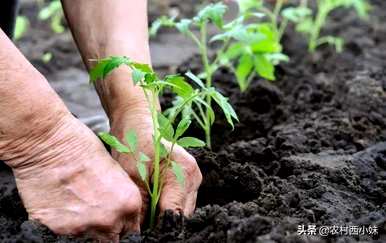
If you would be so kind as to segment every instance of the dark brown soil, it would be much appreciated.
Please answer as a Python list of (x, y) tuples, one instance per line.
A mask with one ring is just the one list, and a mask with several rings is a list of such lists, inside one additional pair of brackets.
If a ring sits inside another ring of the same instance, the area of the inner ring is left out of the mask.
[[(327, 47), (322, 48), (314, 56), (307, 53), (304, 41), (292, 32), (284, 36), (285, 52), (292, 58), (289, 64), (280, 65), (277, 72), (278, 80), (272, 83), (262, 80), (255, 80), (247, 92), (241, 94), (232, 75), (226, 70), (221, 70), (216, 74), (215, 83), (222, 92), (229, 97), (239, 116), (240, 120), (233, 133), (222, 119), (216, 123), (213, 131), (215, 151), (193, 150), (205, 178), (199, 192), (197, 212), (189, 220), (167, 213), (155, 231), (146, 231), (140, 236), (129, 236), (121, 242), (195, 242), (381, 242), (386, 241), (386, 89), (386, 1), (374, 0), (372, 18), (368, 23), (357, 20), (354, 15), (343, 12), (337, 13), (327, 32), (342, 35), (347, 40), (345, 52), (337, 54)], [(58, 237), (29, 221), (19, 198), (9, 169), (3, 166), (0, 170), (0, 242), (77, 242), (64, 237)], [(351, 236), (331, 235), (327, 237), (297, 235), (298, 225), (332, 226), (337, 225), (378, 226), (379, 234), (375, 236)], [(181, 72), (188, 69), (200, 69), (195, 57), (179, 67)]]

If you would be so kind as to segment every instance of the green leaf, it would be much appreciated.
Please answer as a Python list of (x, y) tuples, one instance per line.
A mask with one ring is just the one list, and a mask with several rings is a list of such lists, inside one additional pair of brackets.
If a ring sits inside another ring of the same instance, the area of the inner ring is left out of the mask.
[(147, 174), (147, 170), (146, 166), (143, 162), (139, 162), (138, 164), (137, 162), (137, 169), (141, 178), (144, 182), (146, 182)]
[(181, 165), (177, 164), (176, 162), (172, 161), (172, 170), (175, 176), (177, 181), (181, 186), (182, 187), (184, 187), (185, 182), (185, 178), (183, 169), (182, 169)]
[(306, 7), (287, 7), (289, 8), (285, 8), (282, 12), (282, 16), (290, 21), (295, 22), (293, 23), (298, 23), (308, 17), (312, 15), (312, 10)]
[(244, 46), (240, 43), (235, 43), (229, 46), (229, 47), (224, 54), (224, 57), (228, 59), (228, 60), (232, 60), (237, 57), (241, 55), (242, 54), (244, 50)]
[(155, 36), (158, 32), (161, 27), (174, 27), (175, 25), (174, 18), (170, 18), (166, 16), (161, 16), (161, 17), (154, 21), (151, 26), (149, 32), (150, 36)]
[(141, 71), (137, 69), (133, 69), (132, 72), (132, 78), (135, 85), (140, 82), (141, 82), (144, 77), (144, 73)]
[(218, 3), (214, 4), (211, 4), (200, 10), (198, 14), (194, 19), (197, 23), (198, 22), (202, 23), (210, 20), (219, 28), (222, 28), (223, 24), (223, 17), (227, 9), (227, 7), (222, 3)]
[(139, 160), (141, 162), (148, 162), (152, 160), (145, 154), (141, 152), (140, 151)]
[(289, 57), (286, 55), (282, 53), (268, 53), (270, 54), (265, 54), (265, 56), (273, 65), (277, 65), (281, 62), (289, 62)]
[(154, 73), (154, 72), (150, 65), (142, 63), (138, 63), (135, 62), (131, 63), (134, 68), (140, 70), (138, 71), (142, 71), (144, 73)]
[(193, 81), (199, 86), (200, 86), (200, 87), (205, 89), (205, 86), (201, 79), (196, 76), (196, 75), (189, 71), (186, 73), (184, 74), (191, 79)]
[(53, 1), (46, 7), (45, 7), (39, 11), (38, 15), (38, 19), (41, 20), (46, 20), (50, 18), (56, 14), (58, 12), (62, 12), (62, 6), (60, 1)]
[(253, 58), (254, 57), (247, 53), (244, 53), (239, 60), (239, 62), (236, 69), (236, 74), (237, 80), (242, 91), (245, 91), (248, 85), (247, 82), (246, 83), (248, 77), (252, 71), (254, 66)]
[(173, 127), (171, 123), (168, 118), (165, 117), (162, 113), (158, 113), (158, 116), (159, 130), (162, 137), (169, 141), (173, 141), (174, 131)]
[(262, 0), (237, 0), (238, 6), (239, 4), (239, 9), (241, 13), (245, 13), (249, 11), (248, 10), (255, 8), (255, 9), (259, 9), (263, 4)]
[(362, 19), (367, 19), (368, 17), (368, 13), (371, 8), (371, 6), (367, 1), (363, 0), (353, 0), (353, 4), (354, 8), (356, 11), (359, 17), (364, 18)]
[(174, 85), (172, 88), (173, 92), (180, 96), (184, 98), (190, 97), (193, 92), (194, 94), (194, 90), (190, 84), (186, 82), (184, 77), (179, 75), (168, 75), (170, 76), (166, 76), (165, 81), (172, 83)]
[(134, 130), (130, 130), (125, 134), (125, 138), (126, 142), (127, 143), (129, 147), (131, 152), (134, 153), (136, 152), (137, 148), (138, 141), (136, 133)]
[(28, 29), (29, 25), (29, 21), (27, 17), (23, 16), (17, 16), (16, 21), (14, 33), (14, 36), (15, 40), (18, 40), (24, 36)]
[(129, 148), (122, 144), (116, 137), (109, 134), (109, 133), (102, 132), (98, 134), (101, 139), (112, 148), (121, 153), (128, 153), (130, 152)]
[(53, 56), (52, 52), (48, 52), (44, 53), (41, 59), (44, 63), (48, 63), (52, 60)]
[(51, 25), (50, 23), (51, 28), (54, 32), (60, 34), (58, 33), (63, 33), (65, 31), (65, 27), (62, 24), (62, 22), (63, 14), (61, 13), (54, 15), (51, 20)]
[(300, 22), (296, 25), (296, 29), (298, 32), (305, 33), (311, 33), (314, 27), (314, 23), (312, 19), (313, 18), (308, 17)]
[(177, 139), (182, 136), (189, 127), (191, 123), (191, 121), (189, 117), (186, 117), (182, 119), (179, 123), (176, 129), (175, 135), (175, 139)]
[(220, 107), (223, 111), (227, 121), (232, 127), (233, 129), (234, 127), (233, 119), (235, 119), (237, 121), (238, 121), (238, 117), (232, 106), (231, 106), (226, 98), (220, 93), (214, 90), (211, 94), (211, 96)]
[(254, 53), (272, 53), (281, 52), (282, 47), (278, 40), (278, 36), (277, 32), (273, 29), (271, 24), (269, 23), (265, 23), (267, 24), (258, 24), (256, 27), (256, 31), (260, 34), (264, 35), (264, 38), (258, 40), (251, 44), (251, 47)]
[(122, 65), (129, 65), (131, 62), (129, 58), (123, 56), (123, 57), (118, 56), (114, 56), (109, 58), (100, 60), (95, 66), (95, 67), (91, 69), (90, 74), (90, 79), (91, 81), (95, 81), (98, 79), (103, 79), (111, 72), (115, 69)]
[(265, 55), (261, 54), (257, 54), (254, 58), (255, 68), (256, 71), (260, 76), (269, 80), (275, 80), (275, 76), (274, 74), (275, 68), (273, 64), (269, 61)]
[(168, 156), (169, 152), (163, 144), (161, 142), (160, 147), (160, 157), (162, 158), (166, 158)]
[(196, 138), (192, 137), (184, 137), (179, 139), (178, 138), (177, 144), (181, 146), (182, 147), (186, 148), (193, 147), (204, 147), (206, 143)]
[(192, 20), (186, 19), (182, 19), (181, 21), (176, 24), (176, 28), (183, 34), (187, 34), (189, 30), (189, 28), (191, 24)]

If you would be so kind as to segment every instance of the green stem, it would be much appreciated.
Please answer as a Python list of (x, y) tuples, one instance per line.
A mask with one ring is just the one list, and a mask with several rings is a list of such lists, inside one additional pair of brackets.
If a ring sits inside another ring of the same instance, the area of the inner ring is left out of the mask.
[(280, 42), (284, 34), (286, 28), (288, 24), (288, 19), (285, 18), (285, 20), (284, 18), (279, 28), (278, 33), (278, 41)]
[(197, 93), (185, 100), (184, 101), (184, 102), (180, 104), (178, 108), (177, 108), (175, 113), (170, 119), (171, 124), (174, 124), (174, 122), (177, 117), (183, 109), (185, 106), (186, 105), (190, 102), (195, 98), (201, 94)]
[(284, 0), (277, 0), (276, 3), (273, 14), (274, 14), (274, 17), (275, 25), (277, 28), (277, 24), (280, 13), (281, 10), (284, 2)]
[[(204, 70), (206, 75), (206, 87), (207, 89), (211, 88), (212, 84), (212, 73), (211, 66), (209, 62), (208, 52), (207, 45), (207, 24), (205, 21), (201, 26), (200, 31), (201, 41), (200, 39), (201, 45), (200, 51), (201, 53), (202, 61), (204, 66)], [(206, 144), (209, 149), (211, 149), (211, 126), (209, 116), (209, 112), (207, 108), (204, 121), (206, 129), (205, 130)], [(210, 95), (206, 95), (206, 101), (209, 106), (211, 106), (211, 97)]]
[(329, 6), (322, 5), (325, 3), (319, 3), (318, 6), (318, 11), (317, 15), (315, 19), (315, 24), (313, 29), (312, 30), (309, 43), (309, 50), (312, 54), (316, 49), (318, 45), (317, 42), (317, 41), (319, 37), (321, 29), (325, 22), (327, 16), (330, 10)]
[(151, 205), (150, 224), (150, 228), (153, 228), (155, 224), (156, 213), (157, 207), (160, 191), (159, 185), (160, 179), (160, 147), (161, 137), (159, 131), (158, 115), (157, 110), (155, 103), (158, 96), (158, 92), (152, 92), (152, 100), (150, 100), (150, 107), (153, 124), (154, 147), (154, 153), (153, 176), (153, 186), (151, 196)]

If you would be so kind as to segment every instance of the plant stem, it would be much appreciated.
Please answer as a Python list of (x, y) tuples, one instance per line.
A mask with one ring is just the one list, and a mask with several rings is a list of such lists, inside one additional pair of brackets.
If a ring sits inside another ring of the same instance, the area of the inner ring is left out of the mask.
[(159, 127), (158, 116), (156, 106), (155, 104), (158, 96), (158, 92), (152, 92), (152, 98), (149, 103), (153, 124), (154, 147), (154, 152), (153, 185), (151, 197), (151, 206), (150, 223), (149, 221), (150, 228), (153, 228), (155, 224), (155, 218), (157, 206), (160, 190), (159, 191), (160, 173), (160, 137), (161, 137), (158, 129)]
[[(207, 45), (207, 24), (205, 21), (201, 26), (200, 31), (201, 41), (201, 46), (200, 50), (205, 73), (206, 75), (206, 87), (207, 89), (211, 88), (212, 84), (212, 73), (211, 66), (209, 62), (208, 52)], [(206, 126), (205, 130), (206, 144), (209, 149), (211, 149), (211, 127), (208, 108), (206, 110), (206, 119), (204, 119), (205, 125)], [(211, 97), (210, 95), (206, 95), (206, 101), (209, 106), (211, 106)]]
[(316, 18), (315, 17), (314, 27), (312, 30), (309, 43), (309, 50), (311, 53), (315, 52), (316, 48), (317, 48), (318, 44), (317, 44), (321, 29), (323, 25), (330, 10), (330, 7), (325, 5), (326, 4), (322, 2), (321, 4), (319, 1), (318, 8), (318, 12)]

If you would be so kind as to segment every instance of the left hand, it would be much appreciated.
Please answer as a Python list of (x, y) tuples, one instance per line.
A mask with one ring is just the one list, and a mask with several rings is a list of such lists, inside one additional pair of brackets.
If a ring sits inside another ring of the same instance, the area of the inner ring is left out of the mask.
[[(186, 150), (175, 144), (171, 157), (172, 160), (180, 164), (184, 171), (185, 181), (184, 188), (178, 183), (173, 172), (169, 168), (163, 176), (164, 182), (158, 206), (161, 214), (168, 209), (178, 213), (182, 213), (186, 216), (190, 216), (193, 212), (195, 208), (198, 189), (202, 181), (202, 175), (196, 161)], [(152, 133), (153, 135), (153, 128), (151, 116), (146, 102), (140, 102), (135, 105), (115, 113), (111, 120), (111, 131), (113, 135), (117, 137), (120, 141), (124, 141), (125, 133), (130, 130), (134, 130), (138, 138), (138, 152), (143, 152), (150, 158), (154, 158)], [(139, 175), (136, 165), (136, 161), (132, 158), (130, 154), (123, 154), (113, 151), (112, 155), (121, 165), (139, 187), (142, 196), (143, 204), (141, 216), (143, 222), (150, 200), (146, 187)], [(148, 171), (147, 176), (152, 175), (152, 162), (148, 162)], [(161, 160), (161, 169), (164, 163)], [(167, 143), (164, 147), (169, 147)]]

